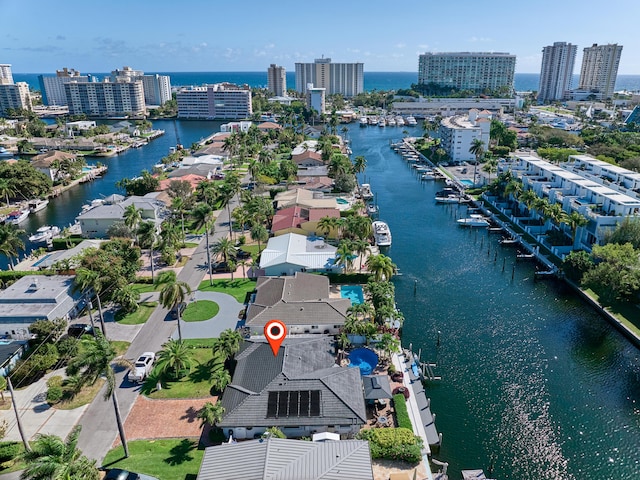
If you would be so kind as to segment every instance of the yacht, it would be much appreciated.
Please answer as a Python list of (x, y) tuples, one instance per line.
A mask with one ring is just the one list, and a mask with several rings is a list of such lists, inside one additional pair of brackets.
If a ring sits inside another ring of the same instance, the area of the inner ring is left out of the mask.
[(378, 120), (378, 126), (380, 127), (384, 127), (386, 126), (386, 122), (385, 118), (381, 116)]
[(359, 123), (361, 127), (364, 127), (368, 125), (368, 118), (365, 116), (361, 116), (363, 117), (360, 117)]
[(52, 239), (52, 238), (60, 233), (60, 228), (56, 226), (50, 226), (46, 225), (37, 229), (36, 233), (29, 237), (29, 241), (33, 243), (43, 243), (48, 241)]
[(49, 200), (47, 199), (35, 199), (28, 202), (28, 206), (30, 213), (34, 213), (39, 211), (45, 208), (49, 204)]
[(417, 123), (416, 119), (412, 116), (407, 116), (406, 119), (406, 124), (410, 126), (416, 126), (417, 124)]
[(397, 126), (401, 127), (405, 126), (405, 122), (402, 116), (396, 116), (395, 120)]
[(392, 238), (390, 230), (386, 222), (380, 221), (373, 221), (372, 224), (373, 233), (376, 245), (382, 247), (390, 246), (392, 242)]
[(371, 116), (367, 117), (368, 121), (368, 125), (377, 125), (378, 121), (378, 117), (376, 116)]
[(11, 157), (13, 154), (5, 148), (4, 147), (0, 147), (0, 157)]
[(362, 199), (364, 200), (368, 200), (373, 199), (374, 196), (372, 192), (370, 184), (365, 183), (360, 186), (360, 194)]
[(487, 227), (490, 225), (488, 220), (483, 215), (479, 214), (470, 214), (468, 218), (462, 218), (457, 220), (457, 222), (460, 226), (473, 227)]
[(388, 117), (386, 121), (388, 126), (396, 126), (396, 121), (394, 117)]
[(371, 203), (367, 205), (367, 213), (371, 216), (375, 216), (378, 212), (378, 206), (372, 203)]
[(29, 209), (24, 209), (10, 212), (5, 221), (7, 223), (17, 225), (27, 219), (30, 212)]

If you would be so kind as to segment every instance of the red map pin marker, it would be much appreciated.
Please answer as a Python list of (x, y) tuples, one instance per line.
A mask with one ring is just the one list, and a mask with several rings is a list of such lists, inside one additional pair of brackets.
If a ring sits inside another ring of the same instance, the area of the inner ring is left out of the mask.
[(270, 345), (274, 356), (277, 356), (278, 351), (285, 337), (287, 332), (286, 325), (282, 321), (273, 319), (267, 322), (264, 328), (264, 334)]

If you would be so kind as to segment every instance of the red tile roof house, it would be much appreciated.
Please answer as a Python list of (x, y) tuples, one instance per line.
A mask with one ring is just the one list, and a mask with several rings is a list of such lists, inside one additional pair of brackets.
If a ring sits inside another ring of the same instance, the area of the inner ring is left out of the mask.
[(322, 158), (321, 153), (310, 150), (307, 150), (299, 154), (292, 155), (292, 161), (300, 167), (307, 167), (320, 166), (324, 164)]
[(274, 216), (272, 224), (272, 233), (277, 236), (289, 233), (296, 233), (304, 235), (315, 234), (321, 236), (322, 232), (318, 231), (318, 221), (324, 217), (340, 218), (340, 210), (333, 208), (313, 208), (311, 209), (299, 206), (293, 206), (279, 210)]

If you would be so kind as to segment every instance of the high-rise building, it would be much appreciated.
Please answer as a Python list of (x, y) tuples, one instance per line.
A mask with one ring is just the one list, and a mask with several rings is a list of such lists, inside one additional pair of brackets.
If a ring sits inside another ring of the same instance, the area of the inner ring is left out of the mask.
[(508, 53), (492, 52), (452, 52), (448, 53), (426, 53), (419, 56), (418, 84), (432, 84), (441, 88), (451, 88), (461, 90), (470, 90), (476, 93), (491, 92), (497, 92), (503, 94), (510, 94), (513, 90), (516, 56)]
[(72, 81), (79, 82), (85, 82), (96, 81), (95, 78), (89, 75), (81, 75), (79, 71), (65, 67), (61, 70), (56, 70), (56, 76), (46, 75), (39, 75), (38, 77), (41, 90), (43, 105), (67, 105), (67, 99), (65, 91), (64, 84)]
[(149, 74), (145, 75), (143, 71), (135, 70), (125, 65), (122, 70), (118, 69), (111, 72), (111, 81), (116, 82), (141, 80), (143, 83), (145, 103), (150, 106), (161, 105), (172, 98), (171, 93), (171, 85), (169, 76), (154, 74)]
[(311, 84), (307, 86), (307, 91), (306, 95), (307, 99), (307, 107), (316, 111), (318, 115), (325, 113), (325, 88), (315, 87)]
[(543, 47), (543, 53), (539, 86), (538, 93), (538, 102), (543, 103), (563, 99), (571, 87), (571, 82), (574, 68), (577, 46), (570, 43), (562, 42), (554, 42), (554, 45)]
[(29, 85), (25, 82), (18, 82), (14, 84), (4, 84), (0, 83), (0, 115), (6, 114), (7, 109), (18, 109), (20, 108), (30, 110), (32, 109), (32, 105), (29, 90)]
[(85, 114), (91, 116), (107, 116), (140, 115), (145, 113), (145, 107), (143, 85), (141, 80), (112, 82), (106, 80), (102, 82), (69, 82), (64, 84), (70, 115)]
[(307, 85), (311, 84), (317, 88), (325, 88), (328, 95), (335, 94), (340, 94), (346, 97), (352, 97), (364, 92), (364, 82), (363, 63), (331, 63), (331, 58), (316, 59), (314, 63), (295, 63), (296, 91), (305, 94), (307, 93)]
[(286, 84), (286, 71), (284, 67), (275, 64), (271, 64), (267, 72), (267, 89), (276, 96), (282, 97), (287, 95), (286, 94), (287, 89)]
[(0, 85), (9, 85), (14, 83), (12, 75), (11, 64), (0, 64)]
[(176, 96), (178, 108), (178, 117), (196, 119), (242, 119), (249, 118), (252, 114), (252, 95), (249, 87), (240, 87), (229, 82), (198, 87), (192, 87), (178, 91)]
[(594, 44), (590, 47), (584, 47), (582, 65), (580, 74), (579, 89), (596, 93), (600, 93), (603, 99), (607, 99), (612, 97), (615, 86), (620, 59), (623, 46), (615, 44), (600, 45)]

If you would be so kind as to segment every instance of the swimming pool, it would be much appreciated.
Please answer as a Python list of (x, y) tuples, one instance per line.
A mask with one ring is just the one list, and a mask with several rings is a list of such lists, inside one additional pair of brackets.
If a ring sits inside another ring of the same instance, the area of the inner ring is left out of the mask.
[(82, 169), (82, 173), (87, 173), (92, 171), (94, 169), (91, 167), (87, 166), (83, 166)]
[(472, 187), (474, 186), (474, 182), (472, 180), (466, 179), (462, 179), (458, 181), (466, 187)]
[(374, 370), (378, 363), (378, 355), (373, 351), (367, 348), (357, 348), (349, 353), (349, 367), (359, 367), (361, 375), (370, 375)]
[(336, 198), (336, 203), (344, 205), (347, 204), (349, 204), (349, 201), (343, 198), (339, 197)]
[(362, 287), (359, 285), (342, 285), (340, 288), (340, 293), (342, 298), (347, 298), (351, 300), (352, 305), (360, 304), (364, 303), (364, 296)]
[(35, 267), (39, 266), (42, 263), (51, 256), (51, 254), (47, 254), (42, 258), (35, 262), (32, 266)]

